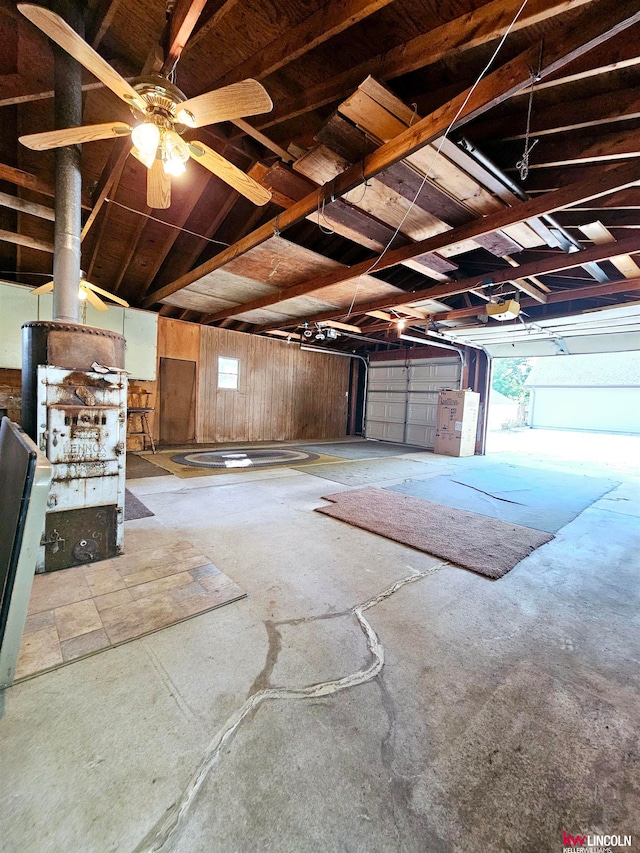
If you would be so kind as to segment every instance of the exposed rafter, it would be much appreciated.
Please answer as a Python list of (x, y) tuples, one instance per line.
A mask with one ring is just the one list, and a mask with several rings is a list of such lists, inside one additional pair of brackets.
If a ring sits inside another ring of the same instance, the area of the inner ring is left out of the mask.
[[(485, 5), (408, 42), (352, 67), (348, 70), (326, 80), (302, 94), (281, 102), (270, 116), (258, 124), (262, 129), (333, 102), (347, 95), (370, 73), (383, 80), (389, 80), (433, 64), (450, 56), (454, 56), (504, 35), (521, 5), (521, 0), (493, 0)], [(513, 27), (516, 30), (585, 4), (592, 0), (530, 0)]]
[[(613, 244), (592, 246), (579, 254), (571, 255), (557, 254), (545, 259), (521, 266), (517, 270), (521, 276), (540, 275), (577, 266), (581, 263), (603, 260), (618, 254), (640, 252), (640, 235), (634, 235), (626, 240)], [(513, 281), (513, 269), (507, 268), (494, 271), (489, 275), (485, 274), (451, 283), (439, 284), (408, 294), (405, 304), (419, 303), (426, 299), (440, 299), (472, 291), (480, 287), (494, 286)], [(357, 305), (354, 310), (358, 313), (383, 310), (398, 306), (398, 296), (387, 296)], [(310, 319), (316, 321), (339, 318), (345, 316), (344, 310), (336, 310), (314, 316)], [(232, 316), (245, 310), (245, 306), (239, 306), (234, 311), (226, 312)], [(275, 326), (271, 324), (261, 327), (261, 331), (285, 325), (281, 322)], [(546, 303), (553, 301), (554, 294), (547, 294)], [(538, 300), (532, 299), (532, 304), (536, 304)], [(607, 285), (621, 284), (608, 282)], [(281, 298), (289, 298), (283, 294)]]
[[(526, 86), (530, 78), (532, 68), (539, 64), (538, 46), (531, 48), (485, 77), (472, 92), (462, 94), (414, 125), (338, 176), (324, 191), (325, 195), (338, 197), (440, 136), (453, 121), (457, 126), (480, 115)], [(620, 33), (640, 20), (640, 13), (634, 0), (623, 0), (612, 9), (598, 4), (600, 14), (594, 15), (591, 7), (569, 26), (557, 27), (546, 43), (540, 74), (544, 76), (553, 72), (610, 38)], [(146, 307), (177, 291), (269, 238), (276, 229), (280, 231), (301, 220), (318, 207), (319, 194), (314, 192), (279, 216), (277, 222), (273, 220), (187, 275), (151, 294), (143, 303)]]

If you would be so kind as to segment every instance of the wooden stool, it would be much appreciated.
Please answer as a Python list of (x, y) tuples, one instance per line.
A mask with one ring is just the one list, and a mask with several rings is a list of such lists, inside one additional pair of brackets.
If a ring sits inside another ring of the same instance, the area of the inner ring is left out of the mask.
[[(144, 407), (133, 407), (127, 409), (127, 416), (128, 420), (127, 431), (127, 435), (143, 435), (143, 450), (146, 450), (146, 441), (148, 440), (151, 446), (152, 452), (156, 454), (156, 449), (150, 429), (148, 419), (148, 413), (154, 412), (154, 408)], [(140, 429), (135, 429), (136, 424), (134, 419), (131, 423), (132, 429), (129, 429), (129, 418), (139, 418), (139, 423)]]

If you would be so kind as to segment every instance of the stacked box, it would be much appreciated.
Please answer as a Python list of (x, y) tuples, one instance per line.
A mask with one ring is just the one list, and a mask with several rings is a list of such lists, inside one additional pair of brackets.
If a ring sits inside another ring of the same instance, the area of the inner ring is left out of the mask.
[(480, 395), (476, 392), (468, 390), (455, 391), (446, 389), (439, 392), (436, 433), (434, 450), (435, 454), (441, 454), (460, 457), (474, 455), (478, 420)]

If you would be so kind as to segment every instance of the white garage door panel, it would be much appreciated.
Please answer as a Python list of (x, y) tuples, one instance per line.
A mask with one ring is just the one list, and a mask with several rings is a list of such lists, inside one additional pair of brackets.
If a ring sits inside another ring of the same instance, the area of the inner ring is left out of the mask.
[(409, 385), (409, 391), (438, 391), (443, 387), (457, 386), (459, 380), (460, 370), (460, 362), (459, 361), (452, 363), (441, 363), (434, 365), (417, 364), (410, 370)]
[(393, 441), (430, 448), (434, 447), (438, 392), (443, 388), (458, 388), (460, 379), (460, 361), (456, 358), (445, 358), (411, 362), (408, 366), (391, 363), (375, 363), (369, 366), (369, 374), (366, 414), (366, 437), (382, 440)]
[(534, 428), (554, 428), (640, 434), (640, 391), (634, 388), (541, 388), (535, 390), (532, 403), (531, 423)]
[(367, 417), (376, 421), (389, 421), (404, 424), (405, 418), (405, 402), (403, 400), (398, 402), (382, 401), (371, 401), (367, 407)]
[(433, 448), (435, 444), (435, 437), (436, 427), (427, 425), (407, 424), (405, 444), (415, 445), (426, 448)]
[(404, 423), (381, 422), (373, 421), (367, 421), (366, 434), (366, 438), (395, 442), (400, 443), (404, 443)]

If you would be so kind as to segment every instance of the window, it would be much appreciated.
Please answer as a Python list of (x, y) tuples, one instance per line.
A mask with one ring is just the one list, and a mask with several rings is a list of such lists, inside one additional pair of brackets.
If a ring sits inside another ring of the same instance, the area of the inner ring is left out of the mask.
[(239, 368), (239, 360), (235, 358), (218, 357), (218, 389), (229, 389), (238, 390)]

